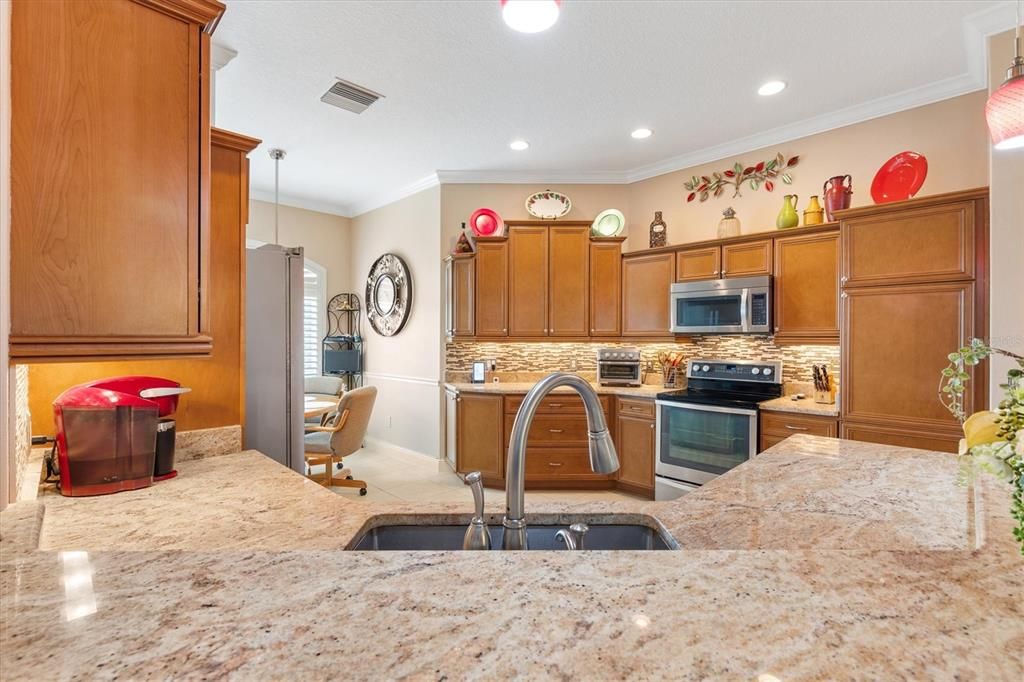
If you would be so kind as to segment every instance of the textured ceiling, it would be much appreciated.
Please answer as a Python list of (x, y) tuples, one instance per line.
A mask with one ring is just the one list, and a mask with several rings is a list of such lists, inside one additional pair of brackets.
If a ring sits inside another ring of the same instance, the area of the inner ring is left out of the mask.
[[(281, 167), (281, 192), (293, 203), (330, 207), (343, 213), (364, 208), (440, 170), (518, 172), (625, 177), (654, 173), (667, 160), (923, 88), (948, 95), (973, 90), (964, 19), (1003, 3), (950, 1), (922, 2), (646, 2), (565, 0), (559, 22), (548, 32), (530, 35), (513, 32), (502, 23), (497, 0), (458, 2), (328, 2), (231, 0), (214, 41), (239, 53), (217, 76), (216, 125), (264, 139), (264, 145), (251, 155), (255, 193), (273, 188), (273, 165), (265, 150), (274, 145), (289, 152)], [(387, 96), (359, 116), (318, 101), (337, 75)], [(788, 90), (770, 99), (756, 95), (758, 84), (773, 77), (789, 82)], [(654, 129), (654, 137), (641, 141), (630, 139), (629, 132), (640, 125)], [(507, 144), (516, 137), (531, 143), (527, 152), (512, 152)]]

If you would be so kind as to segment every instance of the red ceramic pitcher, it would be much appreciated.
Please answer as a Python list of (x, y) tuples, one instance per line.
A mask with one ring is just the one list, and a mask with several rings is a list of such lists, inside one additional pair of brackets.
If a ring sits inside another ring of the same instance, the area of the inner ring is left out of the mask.
[(835, 176), (829, 179), (824, 183), (823, 188), (824, 210), (828, 221), (834, 221), (834, 212), (851, 207), (852, 191), (852, 177), (848, 174), (843, 176)]

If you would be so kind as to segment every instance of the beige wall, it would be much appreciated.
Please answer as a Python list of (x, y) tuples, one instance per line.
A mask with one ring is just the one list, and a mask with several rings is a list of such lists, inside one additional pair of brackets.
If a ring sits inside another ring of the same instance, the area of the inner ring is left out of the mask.
[[(279, 216), (279, 231), (281, 244), (288, 247), (303, 246), (307, 257), (327, 269), (327, 291), (328, 299), (336, 294), (350, 291), (350, 236), (351, 220), (345, 217), (282, 205)], [(247, 237), (269, 243), (274, 242), (274, 203), (253, 200), (250, 204), (250, 212)]]
[(369, 429), (369, 436), (434, 457), (440, 457), (441, 372), (442, 366), (442, 255), (440, 239), (441, 189), (435, 187), (353, 218), (351, 225), (351, 255), (350, 288), (364, 299), (365, 281), (373, 262), (385, 253), (395, 253), (405, 261), (413, 281), (413, 299), (409, 318), (403, 330), (394, 337), (382, 337), (372, 330), (364, 313), (363, 321), (365, 384), (377, 386), (379, 394)]
[[(997, 347), (1024, 355), (1024, 304), (1021, 299), (1024, 288), (1024, 180), (1024, 149), (996, 151), (989, 143), (991, 200), (991, 225), (990, 264), (991, 269), (990, 342)], [(1002, 83), (1013, 52), (1013, 33), (1009, 31), (991, 38), (989, 42), (989, 87), (994, 90)], [(1013, 367), (1012, 361), (998, 357), (992, 364), (990, 379), (991, 404), (996, 405), (1003, 396), (999, 384), (1005, 382), (1007, 370)]]
[[(872, 204), (870, 185), (876, 171), (892, 155), (909, 149), (927, 156), (929, 167), (928, 175), (919, 195), (928, 195), (986, 185), (988, 180), (987, 135), (983, 112), (985, 92), (978, 92), (925, 106), (649, 179), (630, 185), (628, 222), (630, 235), (626, 250), (646, 248), (648, 227), (656, 210), (661, 210), (668, 227), (668, 242), (677, 244), (715, 238), (722, 211), (730, 205), (738, 213), (744, 234), (774, 229), (783, 194), (798, 194), (801, 217), (809, 196), (821, 194), (822, 185), (830, 176), (851, 174), (853, 183), (853, 206)], [(707, 175), (730, 168), (737, 162), (747, 166), (775, 157), (777, 152), (789, 157), (799, 155), (800, 162), (792, 171), (794, 182), (790, 187), (778, 181), (773, 192), (743, 188), (741, 197), (733, 198), (729, 189), (722, 197), (688, 203), (684, 182), (693, 175)]]

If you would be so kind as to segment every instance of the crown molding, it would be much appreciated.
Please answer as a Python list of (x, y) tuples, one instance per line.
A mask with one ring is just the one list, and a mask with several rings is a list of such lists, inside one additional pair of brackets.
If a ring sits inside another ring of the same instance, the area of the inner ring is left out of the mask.
[(215, 72), (220, 70), (226, 66), (238, 55), (237, 51), (223, 45), (216, 43), (211, 43), (211, 67)]
[(356, 217), (413, 195), (441, 184), (438, 173), (434, 173), (390, 192), (379, 193), (368, 199), (353, 203), (350, 207), (351, 217)]
[[(353, 217), (349, 207), (345, 205), (331, 203), (309, 198), (282, 194), (278, 197), (280, 205), (303, 209), (348, 218)], [(275, 200), (273, 191), (251, 188), (250, 193), (250, 199), (267, 203), (274, 204)]]
[(496, 184), (624, 184), (629, 182), (628, 172), (618, 171), (501, 171), (495, 170), (467, 171), (448, 170), (436, 172), (441, 184), (474, 184), (479, 183)]
[[(1015, 3), (1009, 0), (970, 15), (964, 19), (964, 38), (969, 74), (976, 80), (979, 89), (987, 87), (987, 39), (992, 35), (1014, 28), (1016, 22)], [(1006, 59), (1009, 64), (1011, 55)]]

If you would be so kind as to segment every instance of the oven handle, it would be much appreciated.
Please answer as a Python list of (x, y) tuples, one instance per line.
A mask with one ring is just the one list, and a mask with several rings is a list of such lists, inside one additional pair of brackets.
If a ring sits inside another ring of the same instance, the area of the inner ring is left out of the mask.
[(758, 411), (754, 409), (734, 408), (710, 405), (706, 405), (690, 403), (684, 403), (672, 401), (656, 400), (656, 405), (662, 407), (674, 408), (719, 413), (747, 415), (757, 415)]

